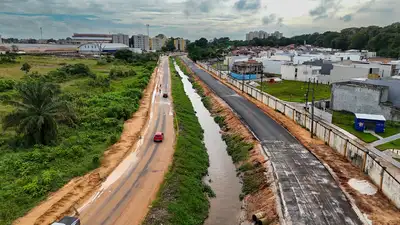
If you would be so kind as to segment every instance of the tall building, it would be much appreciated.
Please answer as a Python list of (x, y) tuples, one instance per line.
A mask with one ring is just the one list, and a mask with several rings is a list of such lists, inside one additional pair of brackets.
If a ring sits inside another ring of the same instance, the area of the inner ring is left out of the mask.
[(111, 43), (113, 39), (112, 40), (112, 35), (106, 34), (84, 34), (74, 33), (72, 37), (72, 39), (71, 43), (74, 44), (82, 44), (96, 42), (107, 43)]
[(253, 38), (265, 39), (269, 37), (269, 34), (267, 32), (263, 31), (253, 31), (246, 34), (246, 40), (249, 41), (255, 39)]
[(162, 38), (157, 36), (155, 37), (150, 39), (150, 50), (154, 50), (158, 51), (161, 50), (161, 49), (166, 43), (167, 38), (166, 40), (166, 38)]
[(140, 35), (134, 35), (132, 36), (133, 48), (139, 48), (143, 50), (148, 51), (149, 49), (149, 37), (146, 35), (138, 34)]
[(277, 38), (278, 39), (282, 38), (283, 37), (283, 33), (279, 32), (280, 31), (276, 31), (270, 35), (273, 36)]
[(185, 51), (186, 49), (186, 40), (185, 40), (182, 38), (178, 38), (174, 39), (174, 41), (175, 49), (179, 51)]
[(0, 44), (2, 44), (2, 38), (0, 34)]
[(112, 37), (112, 43), (119, 43), (124, 44), (129, 46), (129, 36), (124, 34), (119, 33), (117, 34), (113, 34)]

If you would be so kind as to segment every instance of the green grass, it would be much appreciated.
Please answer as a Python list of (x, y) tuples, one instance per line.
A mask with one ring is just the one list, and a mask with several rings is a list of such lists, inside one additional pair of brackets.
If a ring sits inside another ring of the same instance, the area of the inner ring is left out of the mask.
[(107, 73), (113, 64), (97, 65), (97, 60), (90, 59), (72, 58), (67, 57), (45, 56), (31, 56), (27, 55), (25, 56), (21, 56), (17, 59), (17, 63), (13, 64), (0, 64), (0, 77), (17, 80), (22, 78), (26, 74), (20, 70), (22, 64), (27, 63), (31, 65), (31, 69), (30, 72), (37, 72), (41, 74), (45, 74), (60, 67), (65, 64), (73, 64), (82, 63), (88, 65), (95, 74)]
[(209, 204), (207, 195), (212, 196), (210, 189), (203, 183), (202, 178), (207, 172), (209, 164), (208, 155), (203, 142), (203, 131), (196, 116), (191, 102), (184, 90), (183, 85), (173, 66), (171, 57), (170, 60), (170, 65), (172, 81), (172, 94), (178, 129), (174, 156), (172, 164), (159, 191), (157, 199), (153, 203), (152, 207), (143, 224), (168, 224), (195, 225), (202, 224), (207, 217)]
[[(284, 80), (285, 81), (273, 83), (263, 82), (262, 90), (267, 93), (276, 97), (282, 100), (292, 102), (305, 102), (305, 95), (307, 91), (307, 82), (296, 81)], [(331, 90), (329, 85), (321, 84), (317, 84), (319, 85), (315, 85), (315, 100), (329, 99), (331, 94)], [(311, 91), (309, 94), (309, 101), (311, 101)], [(257, 87), (261, 90), (261, 85)]]
[[(360, 139), (367, 143), (370, 143), (379, 140), (378, 138), (371, 134), (362, 132), (355, 130), (354, 126), (354, 122), (355, 116), (353, 113), (341, 111), (334, 111), (333, 114), (332, 123), (351, 133)], [(385, 127), (385, 131), (386, 132), (377, 134), (382, 137), (388, 137), (396, 134), (400, 132), (400, 127), (399, 123), (394, 122), (390, 121), (387, 121)]]
[(389, 149), (400, 149), (400, 139), (398, 139), (393, 141), (377, 146), (376, 148), (382, 151)]
[(333, 111), (332, 123), (338, 126), (352, 134), (367, 143), (370, 143), (375, 141), (379, 139), (371, 134), (362, 132), (355, 130), (354, 125), (354, 121), (355, 115), (352, 113), (341, 111)]
[[(52, 146), (28, 146), (22, 145), (22, 138), (16, 134), (14, 130), (8, 130), (0, 136), (0, 225), (11, 224), (13, 220), (23, 215), (51, 193), (57, 190), (74, 177), (83, 175), (99, 166), (103, 154), (107, 147), (116, 142), (122, 132), (124, 120), (128, 119), (139, 107), (139, 102), (142, 95), (142, 91), (148, 84), (153, 69), (144, 69), (150, 65), (154, 68), (157, 62), (150, 62), (142, 65), (135, 66), (125, 65), (126, 68), (133, 68), (138, 73), (134, 76), (111, 80), (110, 88), (97, 87), (89, 85), (90, 78), (79, 77), (70, 79), (64, 83), (59, 83), (62, 91), (61, 97), (70, 103), (75, 110), (79, 119), (75, 126), (71, 127), (64, 125), (59, 125), (57, 143)], [(51, 59), (47, 57), (23, 57), (38, 64), (45, 63), (57, 65), (55, 62), (65, 61), (67, 59)], [(13, 107), (2, 104), (0, 108), (0, 119), (13, 110)], [(15, 90), (0, 92), (0, 97), (15, 99), (17, 95)], [(95, 60), (86, 61), (94, 71), (98, 67)], [(111, 68), (113, 63), (101, 67), (102, 69)], [(62, 66), (58, 64), (53, 70)]]

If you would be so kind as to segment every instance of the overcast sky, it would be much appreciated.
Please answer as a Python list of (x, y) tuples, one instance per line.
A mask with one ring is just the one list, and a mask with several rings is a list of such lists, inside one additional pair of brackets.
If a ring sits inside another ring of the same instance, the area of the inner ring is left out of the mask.
[(34, 38), (40, 38), (40, 27), (43, 27), (43, 38), (64, 38), (72, 36), (73, 32), (98, 33), (115, 33), (119, 32), (131, 35), (133, 34), (146, 33), (146, 24), (150, 24), (150, 35), (154, 36), (161, 32), (167, 36), (182, 37), (193, 40), (203, 37), (210, 38), (227, 36), (233, 39), (245, 39), (245, 33), (254, 30), (263, 30), (269, 32), (279, 30), (289, 37), (300, 34), (333, 30), (339, 30), (349, 27), (375, 25), (383, 26), (400, 21), (400, 7), (399, 0), (0, 0), (0, 33), (3, 37)]

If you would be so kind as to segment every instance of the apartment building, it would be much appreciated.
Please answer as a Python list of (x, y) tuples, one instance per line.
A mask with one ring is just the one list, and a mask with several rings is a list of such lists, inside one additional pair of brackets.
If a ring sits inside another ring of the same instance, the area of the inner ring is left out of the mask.
[(118, 43), (126, 45), (130, 46), (129, 45), (129, 36), (124, 34), (119, 33), (117, 34), (113, 34), (112, 37), (112, 43)]
[(133, 35), (132, 38), (132, 45), (130, 45), (134, 48), (137, 48), (145, 51), (149, 51), (150, 48), (149, 43), (149, 37), (146, 35), (139, 34), (137, 35)]
[(174, 39), (175, 50), (176, 49), (178, 51), (185, 51), (186, 49), (186, 40), (185, 40), (182, 38), (178, 38)]

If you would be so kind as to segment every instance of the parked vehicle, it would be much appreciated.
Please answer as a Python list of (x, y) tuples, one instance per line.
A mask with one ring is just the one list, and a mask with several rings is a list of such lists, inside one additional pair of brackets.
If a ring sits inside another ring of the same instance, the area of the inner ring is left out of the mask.
[(168, 93), (164, 93), (163, 96), (163, 98), (168, 98)]
[(156, 132), (153, 139), (155, 143), (156, 142), (162, 142), (164, 137), (163, 133), (161, 132)]
[(51, 225), (81, 225), (80, 220), (81, 219), (74, 217), (66, 216), (64, 217), (60, 220), (60, 221), (52, 223)]

